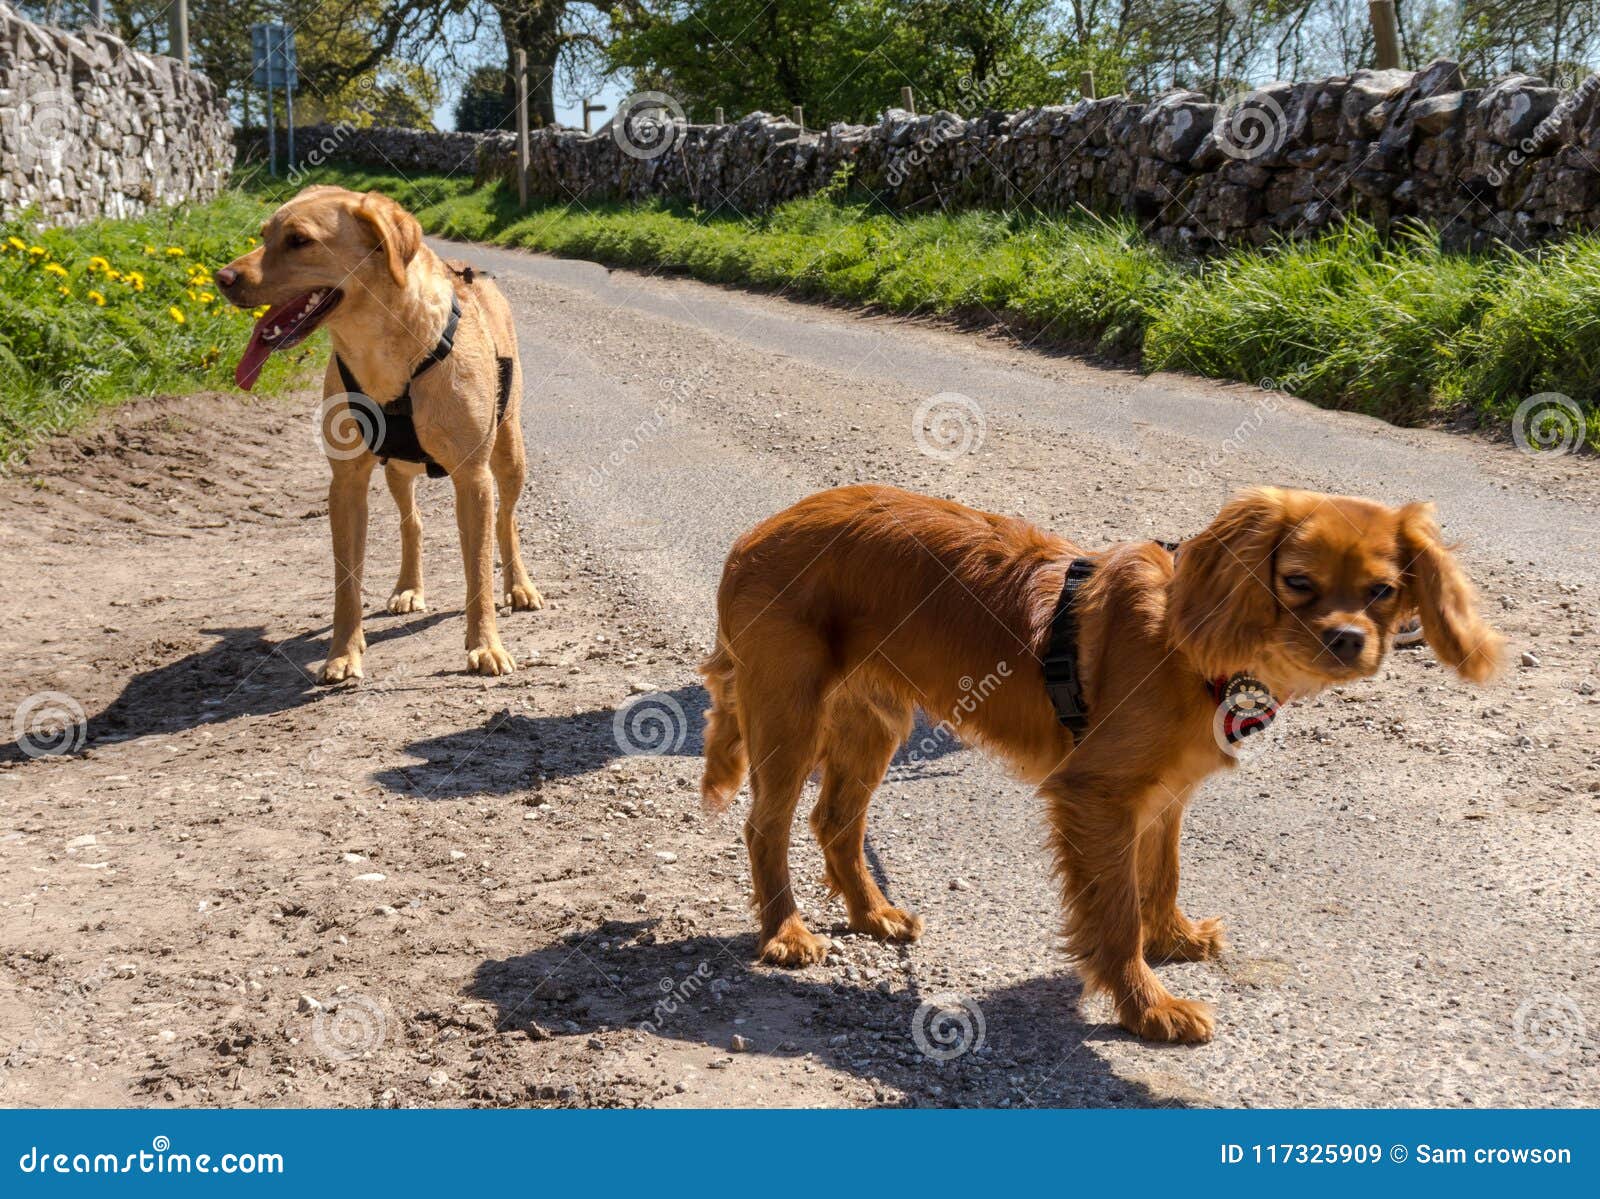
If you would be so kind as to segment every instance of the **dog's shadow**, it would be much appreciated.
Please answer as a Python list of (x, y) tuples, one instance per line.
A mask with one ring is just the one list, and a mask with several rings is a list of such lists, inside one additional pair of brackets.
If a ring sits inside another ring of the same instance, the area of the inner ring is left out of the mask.
[(1086, 1020), (1077, 1011), (1083, 988), (1073, 975), (1048, 976), (969, 996), (923, 994), (915, 985), (882, 988), (869, 982), (831, 982), (754, 963), (755, 939), (752, 933), (726, 941), (711, 936), (661, 937), (653, 920), (613, 921), (570, 933), (540, 950), (480, 964), (467, 991), (495, 1006), (498, 1029), (536, 1037), (628, 1034), (608, 1039), (608, 1049), (648, 1051), (654, 1037), (707, 1048), (706, 1064), (725, 1058), (737, 1033), (752, 1054), (811, 1059), (878, 1085), (884, 1083), (904, 1094), (904, 1103), (920, 1106), (1137, 1107), (1184, 1105), (1114, 1073), (1092, 1043), (1128, 1039), (1120, 1029)]
[[(135, 674), (103, 710), (87, 717), (77, 736), (65, 736), (73, 751), (150, 735), (176, 733), (249, 716), (274, 715), (307, 705), (331, 692), (316, 685), (317, 670), (327, 653), (329, 627), (284, 640), (270, 640), (264, 626), (201, 628), (200, 634), (217, 639), (205, 648)], [(430, 613), (366, 629), (369, 646), (427, 628), (453, 613)], [(29, 755), (21, 741), (0, 746), (0, 761), (21, 759)]]
[[(640, 756), (702, 757), (704, 716), (711, 700), (703, 687), (688, 684), (672, 690), (635, 696), (615, 706), (566, 715), (531, 715), (503, 712), (487, 717), (482, 724), (409, 743), (404, 753), (424, 760), (419, 764), (397, 765), (375, 772), (374, 780), (394, 792), (456, 799), (468, 795), (522, 793), (532, 777), (572, 778), (598, 770), (621, 758)], [(961, 750), (961, 742), (948, 731), (919, 720), (918, 727), (896, 756), (894, 767), (916, 769)]]

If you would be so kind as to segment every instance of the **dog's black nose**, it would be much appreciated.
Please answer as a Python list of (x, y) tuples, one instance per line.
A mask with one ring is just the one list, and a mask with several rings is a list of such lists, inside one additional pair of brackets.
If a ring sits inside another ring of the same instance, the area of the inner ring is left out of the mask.
[(231, 268), (225, 267), (217, 270), (214, 274), (214, 278), (219, 288), (226, 290), (232, 287), (238, 281), (238, 272)]
[(1350, 626), (1341, 626), (1325, 631), (1322, 636), (1323, 643), (1328, 652), (1345, 664), (1351, 664), (1360, 657), (1366, 643), (1366, 636), (1360, 629)]

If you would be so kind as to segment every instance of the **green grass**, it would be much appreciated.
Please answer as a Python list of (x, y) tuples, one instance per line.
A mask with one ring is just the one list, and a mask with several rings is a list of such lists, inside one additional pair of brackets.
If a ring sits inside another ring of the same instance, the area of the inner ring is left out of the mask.
[[(266, 210), (259, 198), (228, 192), (212, 203), (162, 211), (136, 220), (98, 222), (68, 229), (36, 230), (25, 219), (0, 224), (0, 464), (14, 462), (37, 438), (72, 428), (97, 409), (132, 396), (232, 387), (232, 368), (250, 328), (250, 317), (223, 302), (209, 281), (209, 272), (248, 248)], [(258, 388), (279, 388), (297, 370), (295, 358), (270, 364)]]
[(1325, 406), (1352, 409), (1406, 424), (1468, 415), (1500, 428), (1524, 397), (1556, 391), (1577, 400), (1590, 416), (1588, 441), (1600, 445), (1600, 235), (1582, 235), (1533, 255), (1448, 253), (1425, 231), (1400, 232), (1388, 239), (1358, 221), (1313, 240), (1197, 260), (1162, 252), (1125, 220), (979, 212), (895, 216), (838, 190), (785, 204), (759, 219), (701, 213), (677, 205), (537, 205), (522, 213), (502, 186), (475, 190), (464, 179), (412, 179), (334, 169), (317, 179), (388, 191), (415, 210), (430, 233), (595, 259), (610, 265), (675, 269), (708, 281), (782, 288), (788, 294), (868, 305), (898, 313), (1001, 320), (1055, 344), (1105, 354), (1147, 370), (1170, 369), (1273, 386)]
[[(837, 188), (750, 219), (668, 205), (538, 205), (521, 212), (505, 187), (474, 188), (470, 180), (329, 167), (289, 184), (250, 174), (214, 204), (38, 235), (0, 223), (0, 244), (15, 236), (0, 260), (0, 461), (43, 433), (65, 428), (98, 406), (132, 394), (231, 386), (231, 368), (248, 332), (248, 318), (222, 305), (190, 269), (215, 267), (245, 249), (264, 214), (299, 187), (316, 181), (384, 191), (415, 212), (430, 233), (639, 267), (666, 268), (715, 282), (760, 286), (899, 313), (1000, 321), (1047, 342), (1098, 353), (1147, 369), (1174, 369), (1274, 386), (1318, 403), (1410, 423), (1468, 414), (1500, 426), (1523, 399), (1537, 392), (1564, 392), (1590, 413), (1588, 441), (1600, 441), (1600, 235), (1579, 236), (1534, 255), (1446, 253), (1423, 232), (1384, 238), (1358, 222), (1310, 241), (1193, 260), (1162, 252), (1124, 220), (978, 212), (893, 215)], [(261, 387), (280, 386), (321, 349), (315, 340), (291, 356), (270, 359)], [(97, 254), (119, 273), (142, 272), (142, 292), (98, 269)]]

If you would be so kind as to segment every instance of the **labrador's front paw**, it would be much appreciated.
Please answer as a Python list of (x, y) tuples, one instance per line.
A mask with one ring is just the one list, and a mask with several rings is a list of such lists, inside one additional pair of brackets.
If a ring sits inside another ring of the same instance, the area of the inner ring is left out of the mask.
[(324, 664), (319, 675), (319, 683), (327, 685), (363, 678), (362, 656), (359, 650), (330, 657)]
[(387, 611), (393, 614), (403, 614), (426, 611), (426, 604), (423, 590), (420, 586), (415, 588), (396, 588), (388, 599)]
[(469, 673), (491, 676), (510, 675), (516, 668), (515, 660), (497, 639), (469, 649), (467, 655)]

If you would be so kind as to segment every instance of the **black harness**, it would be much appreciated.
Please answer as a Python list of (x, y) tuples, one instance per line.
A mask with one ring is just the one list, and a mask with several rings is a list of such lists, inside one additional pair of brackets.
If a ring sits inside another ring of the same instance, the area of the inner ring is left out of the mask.
[[(1075, 558), (1069, 565), (1058, 604), (1052, 620), (1050, 640), (1042, 663), (1045, 685), (1060, 724), (1071, 732), (1075, 742), (1080, 744), (1089, 726), (1089, 712), (1079, 666), (1075, 601), (1080, 589), (1095, 573), (1096, 563), (1090, 558)], [(1279, 708), (1264, 685), (1243, 671), (1227, 679), (1208, 680), (1206, 686), (1219, 711), (1219, 729), (1231, 746), (1250, 735), (1267, 729)], [(1157, 542), (1170, 553), (1177, 553), (1179, 543)]]
[[(452, 293), (450, 315), (439, 341), (413, 371), (400, 395), (386, 404), (381, 404), (365, 393), (352, 371), (336, 352), (334, 360), (345, 392), (345, 402), (354, 414), (368, 449), (383, 463), (391, 459), (423, 464), (429, 478), (445, 477), (448, 473), (421, 445), (415, 428), (411, 390), (416, 380), (451, 354), (461, 315), (460, 299)], [(503, 420), (508, 406), (512, 379), (512, 359), (508, 356), (497, 356), (498, 389), (495, 426)], [(473, 276), (469, 267), (461, 276), (470, 284)]]

